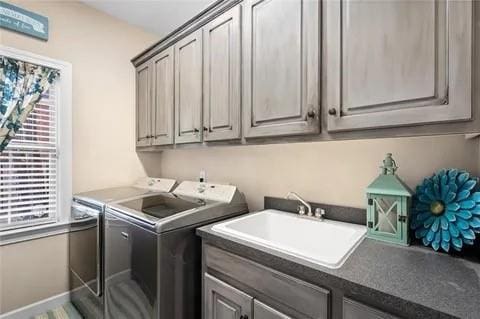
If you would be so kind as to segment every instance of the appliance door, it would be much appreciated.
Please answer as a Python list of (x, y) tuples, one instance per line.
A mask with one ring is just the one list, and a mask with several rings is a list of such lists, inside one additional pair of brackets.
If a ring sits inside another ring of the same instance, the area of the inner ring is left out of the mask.
[(70, 270), (72, 278), (72, 285), (71, 290), (78, 290), (82, 285), (88, 288), (95, 296), (101, 296), (103, 287), (102, 282), (102, 228), (101, 211), (75, 202), (71, 206), (71, 230), (69, 236), (69, 248)]
[(122, 219), (111, 213), (108, 209), (105, 215), (105, 318), (112, 319), (156, 319), (156, 314), (158, 310), (158, 301), (157, 250), (157, 234)]

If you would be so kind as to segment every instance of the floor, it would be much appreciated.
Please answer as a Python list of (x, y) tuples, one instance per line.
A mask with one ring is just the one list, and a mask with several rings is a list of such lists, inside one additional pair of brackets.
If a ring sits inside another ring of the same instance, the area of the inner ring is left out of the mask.
[(71, 303), (69, 302), (60, 307), (50, 310), (43, 314), (35, 316), (31, 319), (82, 319), (82, 317)]

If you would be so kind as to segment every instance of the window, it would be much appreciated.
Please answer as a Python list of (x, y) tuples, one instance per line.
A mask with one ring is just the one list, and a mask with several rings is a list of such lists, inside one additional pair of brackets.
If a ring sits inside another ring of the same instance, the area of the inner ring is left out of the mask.
[(55, 92), (56, 88), (54, 84), (38, 103), (14, 138), (0, 155), (0, 229), (52, 221), (56, 220), (57, 194), (57, 137), (56, 118), (57, 101)]
[(67, 221), (69, 214), (69, 208), (71, 201), (71, 64), (46, 58), (15, 49), (0, 46), (0, 55), (8, 56), (15, 59), (48, 66), (60, 70), (60, 78), (51, 85), (49, 91), (45, 93), (29, 115), (23, 125), (5, 149), (0, 155), (0, 236), (3, 230), (8, 233), (31, 229), (26, 226), (37, 226), (45, 224)]

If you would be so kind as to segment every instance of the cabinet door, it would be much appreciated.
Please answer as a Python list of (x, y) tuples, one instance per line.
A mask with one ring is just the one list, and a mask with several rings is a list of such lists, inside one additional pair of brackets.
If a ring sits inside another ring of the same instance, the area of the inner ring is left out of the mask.
[(150, 112), (151, 106), (151, 75), (150, 71), (151, 67), (150, 60), (144, 64), (140, 65), (136, 70), (136, 146), (146, 146), (150, 145), (151, 139), (150, 140), (151, 130)]
[(284, 314), (262, 303), (257, 300), (254, 300), (254, 311), (255, 319), (292, 319), (291, 317)]
[(252, 318), (252, 303), (253, 299), (252, 297), (208, 274), (204, 274), (204, 303), (205, 319), (243, 319)]
[(327, 71), (325, 85), (326, 98), (324, 107), (328, 114), (328, 130), (334, 131), (407, 125), (434, 122), (471, 119), (472, 0), (459, 1), (445, 0), (405, 1), (401, 0), (383, 1), (362, 0), (358, 1), (341, 1), (327, 1), (325, 14), (326, 40), (324, 66)]
[(343, 319), (399, 319), (391, 315), (370, 307), (352, 300), (345, 298), (343, 300)]
[(201, 142), (202, 136), (200, 129), (202, 128), (202, 52), (202, 30), (198, 30), (179, 41), (175, 46), (175, 133), (175, 141), (177, 144), (182, 143)]
[(152, 59), (153, 81), (153, 90), (152, 121), (152, 128), (153, 136), (152, 145), (164, 145), (173, 144), (174, 139), (173, 137), (174, 133), (173, 129), (174, 125), (174, 65), (174, 51), (172, 46), (157, 55)]
[(241, 119), (240, 112), (240, 81), (241, 77), (240, 66), (241, 47), (240, 40), (240, 6), (237, 6), (215, 19), (204, 27), (204, 107), (203, 114), (204, 136), (205, 141), (223, 140), (240, 138), (240, 123)]
[(243, 88), (244, 122), (244, 137), (261, 137), (318, 133), (320, 129), (319, 114), (319, 50), (320, 44), (319, 23), (320, 11), (319, 0), (247, 0), (245, 4), (244, 25), (244, 84)]

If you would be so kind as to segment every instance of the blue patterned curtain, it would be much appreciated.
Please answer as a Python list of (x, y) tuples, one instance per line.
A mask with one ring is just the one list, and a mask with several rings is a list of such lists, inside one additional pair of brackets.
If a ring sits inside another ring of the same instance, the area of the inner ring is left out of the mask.
[(12, 59), (4, 56), (0, 56), (0, 153), (2, 152), (20, 128), (36, 104), (40, 99), (42, 94), (46, 92), (50, 86), (59, 76), (58, 70), (53, 69), (46, 67)]

